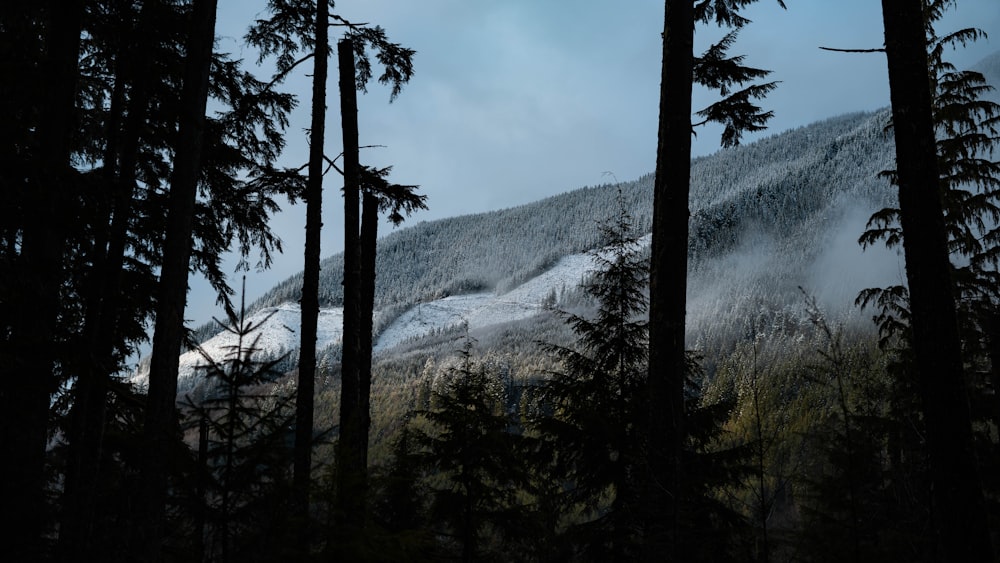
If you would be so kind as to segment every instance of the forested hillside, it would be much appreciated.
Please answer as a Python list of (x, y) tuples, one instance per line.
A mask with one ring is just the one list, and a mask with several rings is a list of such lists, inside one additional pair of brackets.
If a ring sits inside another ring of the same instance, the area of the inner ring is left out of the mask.
[[(876, 172), (890, 167), (892, 140), (885, 132), (889, 115), (881, 113), (842, 116), (769, 137), (755, 143), (694, 160), (692, 164), (692, 206), (690, 251), (693, 274), (719, 279), (722, 257), (770, 263), (766, 272), (745, 280), (746, 271), (731, 272), (732, 289), (725, 303), (704, 303), (705, 307), (730, 307), (753, 293), (779, 307), (799, 298), (796, 287), (812, 285), (812, 269), (848, 214), (869, 213), (894, 202), (894, 194)], [(596, 226), (616, 204), (619, 188), (640, 232), (649, 232), (653, 176), (645, 176), (634, 181), (584, 188), (522, 206), (493, 212), (422, 223), (390, 233), (379, 241), (376, 280), (376, 308), (384, 312), (379, 324), (383, 327), (412, 305), (450, 295), (484, 292), (504, 293), (553, 266), (559, 258), (594, 248), (598, 241)], [(343, 259), (339, 254), (322, 261), (321, 292), (323, 307), (341, 306)], [(250, 310), (297, 302), (302, 279), (299, 273), (278, 285), (251, 305)], [(746, 243), (753, 238), (767, 241), (767, 248), (757, 247), (752, 257)], [(694, 284), (692, 298), (699, 301), (707, 287)], [(209, 325), (199, 333), (203, 339), (219, 330)]]

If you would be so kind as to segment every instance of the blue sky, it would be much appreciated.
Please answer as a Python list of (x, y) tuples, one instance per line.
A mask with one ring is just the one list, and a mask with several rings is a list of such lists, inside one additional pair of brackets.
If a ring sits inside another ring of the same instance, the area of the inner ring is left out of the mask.
[[(375, 84), (359, 102), (361, 145), (385, 145), (362, 153), (362, 162), (379, 166), (394, 165), (394, 181), (419, 184), (431, 207), (408, 220), (415, 222), (518, 205), (588, 185), (635, 178), (653, 170), (655, 159), (663, 0), (364, 0), (341, 0), (334, 10), (347, 19), (384, 26), (392, 40), (417, 50), (414, 78), (391, 105), (388, 90)], [(747, 55), (746, 64), (773, 70), (772, 79), (782, 82), (763, 104), (775, 112), (768, 135), (843, 113), (885, 107), (889, 101), (884, 55), (829, 53), (817, 47), (873, 48), (882, 46), (881, 4), (875, 0), (788, 0), (784, 11), (772, 0), (762, 0), (745, 13), (754, 22), (743, 31), (732, 53)], [(285, 252), (270, 271), (248, 273), (248, 302), (302, 268), (304, 206), (287, 207), (272, 223), (285, 243)], [(943, 31), (978, 25), (990, 34), (990, 39), (951, 54), (951, 61), (965, 67), (1000, 49), (1000, 0), (962, 0), (939, 28)], [(242, 36), (254, 18), (265, 17), (263, 0), (219, 0), (219, 47), (253, 64), (257, 54), (242, 45)], [(300, 95), (300, 107), (289, 130), (284, 165), (305, 164), (309, 68), (303, 68), (287, 85)], [(323, 257), (342, 251), (341, 179), (331, 174), (325, 183)], [(199, 324), (219, 314), (204, 281), (193, 279), (187, 318)], [(341, 152), (335, 56), (328, 91), (327, 153), (332, 156)], [(693, 145), (696, 157), (718, 150), (718, 130), (701, 129)], [(711, 28), (698, 28), (696, 49), (702, 49), (720, 33)], [(696, 110), (715, 100), (705, 92), (695, 92)]]

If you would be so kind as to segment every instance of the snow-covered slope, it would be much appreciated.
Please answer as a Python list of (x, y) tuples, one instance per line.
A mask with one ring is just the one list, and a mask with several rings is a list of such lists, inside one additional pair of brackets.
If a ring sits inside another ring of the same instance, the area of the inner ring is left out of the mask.
[[(254, 349), (259, 357), (276, 358), (289, 351), (296, 350), (300, 344), (301, 311), (298, 304), (284, 304), (274, 307), (267, 307), (256, 312), (246, 320), (248, 329), (252, 329), (243, 343), (244, 349)], [(206, 355), (217, 363), (239, 354), (238, 334), (230, 330), (224, 330), (200, 345), (201, 351), (193, 350), (181, 354), (178, 375), (178, 392), (182, 393), (192, 388), (201, 377), (208, 362)], [(343, 316), (342, 308), (321, 309), (318, 321), (318, 336), (317, 341), (319, 349), (341, 340)], [(133, 380), (141, 386), (147, 385), (148, 365), (143, 363)]]
[[(400, 343), (425, 336), (436, 331), (462, 325), (474, 330), (530, 317), (543, 310), (546, 297), (553, 293), (557, 294), (577, 286), (594, 267), (593, 258), (587, 254), (573, 254), (562, 258), (550, 269), (503, 294), (492, 292), (450, 296), (416, 304), (406, 311), (384, 329), (375, 344), (375, 354), (386, 353)], [(247, 319), (248, 326), (254, 327), (244, 344), (245, 348), (252, 347), (260, 357), (274, 358), (299, 347), (301, 311), (298, 304), (287, 303), (259, 310)], [(233, 356), (238, 350), (238, 337), (233, 331), (224, 331), (201, 343), (201, 351), (188, 351), (181, 356), (177, 387), (181, 394), (195, 387), (202, 376), (207, 361), (203, 353), (217, 362)], [(343, 311), (341, 307), (321, 308), (318, 326), (317, 350), (339, 343), (342, 337)], [(146, 385), (148, 372), (141, 368), (134, 380), (141, 385)], [(648, 236), (641, 241), (648, 245)]]

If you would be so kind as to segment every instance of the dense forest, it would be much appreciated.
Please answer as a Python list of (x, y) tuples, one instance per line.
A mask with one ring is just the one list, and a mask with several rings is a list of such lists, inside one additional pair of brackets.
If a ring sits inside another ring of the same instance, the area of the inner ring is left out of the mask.
[[(394, 183), (387, 169), (360, 160), (357, 95), (376, 79), (398, 97), (419, 73), (419, 59), (374, 22), (347, 21), (328, 0), (270, 0), (243, 38), (258, 65), (217, 52), (215, 0), (48, 0), (0, 7), (0, 52), (10, 80), (1, 84), (4, 205), (0, 215), (0, 446), (0, 537), (5, 561), (834, 561), (995, 561), (1000, 547), (1000, 160), (999, 52), (968, 71), (948, 64), (947, 53), (984, 33), (936, 28), (946, 10), (962, 6), (950, 0), (883, 0), (885, 46), (870, 54), (887, 60), (892, 106), (882, 111), (846, 115), (741, 145), (743, 135), (764, 129), (772, 114), (757, 105), (778, 84), (732, 51), (752, 0), (665, 0), (657, 168), (634, 181), (588, 187), (520, 207), (418, 224), (379, 236), (380, 217), (398, 225), (426, 203), (417, 186)], [(484, 295), (510, 299), (532, 282), (530, 315), (484, 324), (450, 321), (380, 347), (380, 335), (444, 299)], [(229, 252), (266, 264), (280, 251), (304, 252), (306, 267), (250, 304), (221, 267)], [(204, 274), (220, 297), (220, 322), (185, 327), (183, 313), (190, 274)], [(344, 208), (345, 252), (321, 261), (319, 206), (324, 193)], [(284, 204), (302, 200), (307, 204), (305, 249), (284, 249), (269, 220)], [(293, 111), (309, 114), (309, 163), (297, 169), (279, 165)], [(826, 282), (850, 277), (857, 244), (890, 264), (891, 275), (868, 277), (874, 287), (850, 289)], [(721, 124), (723, 152), (692, 160), (691, 132), (707, 122)], [(574, 256), (589, 266), (568, 285), (535, 286)], [(324, 127), (326, 111), (341, 112), (342, 155)], [(707, 27), (724, 31), (704, 53), (694, 53), (692, 37)], [(292, 75), (306, 74), (312, 90), (300, 99), (285, 90)], [(706, 109), (690, 106), (694, 84), (719, 95)], [(152, 350), (137, 378), (127, 360), (148, 343)], [(199, 368), (182, 362), (181, 353), (200, 357)]]

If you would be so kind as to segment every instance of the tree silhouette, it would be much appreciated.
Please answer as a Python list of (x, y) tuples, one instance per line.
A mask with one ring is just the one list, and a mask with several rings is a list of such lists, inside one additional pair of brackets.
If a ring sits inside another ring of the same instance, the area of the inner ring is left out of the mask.
[[(698, 112), (704, 123), (711, 121), (723, 124), (722, 145), (737, 145), (743, 132), (761, 129), (771, 115), (752, 103), (774, 88), (774, 83), (744, 85), (766, 75), (768, 71), (746, 67), (741, 56), (726, 57), (738, 30), (750, 22), (738, 12), (755, 0), (708, 0), (693, 3), (682, 0), (666, 0), (665, 6), (658, 138), (654, 193), (650, 275), (648, 396), (650, 403), (648, 430), (649, 439), (647, 489), (645, 501), (649, 526), (646, 545), (650, 553), (673, 553), (680, 542), (679, 506), (684, 496), (682, 454), (685, 441), (685, 417), (684, 394), (686, 366), (685, 329), (692, 118), (692, 89), (695, 82), (720, 91), (723, 99)], [(712, 22), (732, 30), (699, 57), (693, 53), (695, 24)]]
[(928, 66), (925, 3), (920, 0), (883, 0), (883, 13), (895, 136), (900, 228), (902, 233), (908, 285), (913, 350), (926, 424), (928, 453), (943, 554), (948, 559), (971, 561), (990, 561), (993, 556), (983, 498), (973, 445), (970, 413), (961, 357), (961, 347), (948, 252), (948, 239), (943, 209)]
[(647, 264), (638, 242), (633, 221), (619, 194), (619, 208), (613, 217), (600, 225), (602, 246), (590, 253), (596, 266), (582, 289), (598, 303), (595, 318), (566, 314), (566, 319), (578, 341), (574, 347), (547, 345), (546, 350), (559, 358), (563, 367), (542, 384), (540, 414), (531, 426), (542, 435), (543, 449), (551, 452), (550, 467), (545, 470), (546, 478), (565, 485), (564, 502), (566, 515), (579, 511), (582, 520), (571, 525), (567, 534), (578, 555), (590, 560), (614, 560), (638, 557), (641, 525), (638, 517), (643, 447), (640, 431), (644, 412), (643, 395), (647, 354), (646, 293)]

